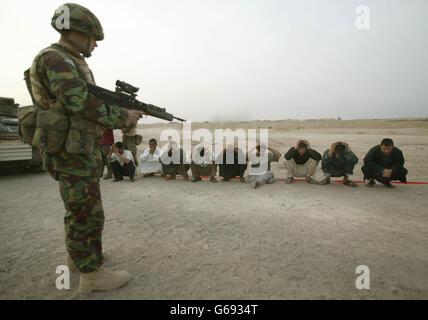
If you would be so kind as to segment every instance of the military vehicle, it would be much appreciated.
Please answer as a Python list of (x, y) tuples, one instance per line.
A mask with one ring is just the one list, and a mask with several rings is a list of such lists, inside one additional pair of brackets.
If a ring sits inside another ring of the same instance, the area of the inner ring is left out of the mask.
[(37, 150), (33, 148), (29, 145), (21, 141), (19, 135), (18, 117), (17, 116), (19, 104), (16, 104), (13, 98), (8, 98), (0, 97), (0, 169), (20, 168), (32, 167), (38, 170), (41, 166), (41, 158)]

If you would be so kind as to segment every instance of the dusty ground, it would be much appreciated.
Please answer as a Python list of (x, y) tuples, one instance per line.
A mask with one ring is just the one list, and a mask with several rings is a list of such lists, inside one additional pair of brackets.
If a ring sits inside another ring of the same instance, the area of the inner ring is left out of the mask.
[[(254, 190), (236, 181), (214, 184), (208, 182), (186, 183), (179, 179), (167, 182), (158, 177), (139, 179), (133, 184), (127, 181), (117, 184), (105, 180), (101, 183), (106, 219), (103, 248), (113, 257), (105, 266), (129, 271), (133, 280), (120, 290), (82, 295), (77, 293), (78, 274), (71, 274), (71, 290), (62, 291), (55, 289), (55, 267), (65, 262), (63, 219), (64, 209), (59, 195), (57, 183), (46, 174), (19, 173), (0, 176), (0, 299), (287, 299), (298, 298), (323, 299), (428, 299), (428, 185), (397, 185), (395, 189), (389, 190), (378, 185), (374, 188), (350, 188), (337, 183), (327, 186), (313, 186), (299, 181), (290, 186), (280, 182)], [(217, 127), (246, 128), (270, 127), (271, 146), (284, 153), (299, 137), (310, 140), (314, 148), (321, 152), (336, 140), (346, 140), (360, 159), (353, 179), (361, 180), (361, 162), (366, 151), (387, 135), (405, 152), (410, 181), (428, 181), (428, 121), (403, 120), (331, 121), (293, 121), (228, 124), (194, 124), (194, 128), (205, 126), (212, 129)], [(355, 285), (357, 265), (367, 265), (370, 269), (370, 290), (356, 290)], [(158, 138), (161, 129), (168, 126), (152, 124), (141, 129), (145, 146), (150, 137)], [(283, 162), (272, 166), (277, 178), (285, 177), (286, 171)]]

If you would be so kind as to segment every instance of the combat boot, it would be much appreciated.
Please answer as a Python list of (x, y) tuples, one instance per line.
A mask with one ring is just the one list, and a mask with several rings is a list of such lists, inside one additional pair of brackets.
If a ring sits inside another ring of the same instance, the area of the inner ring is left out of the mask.
[(104, 291), (113, 290), (121, 287), (125, 285), (129, 280), (129, 273), (126, 271), (110, 271), (106, 269), (101, 265), (96, 271), (89, 273), (81, 273), (80, 277), (79, 290), (80, 293), (90, 293), (93, 291)]

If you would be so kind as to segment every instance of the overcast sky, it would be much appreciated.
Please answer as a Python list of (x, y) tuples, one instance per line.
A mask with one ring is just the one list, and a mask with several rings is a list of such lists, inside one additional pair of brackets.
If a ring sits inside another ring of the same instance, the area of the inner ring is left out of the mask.
[[(346, 119), (367, 118), (428, 117), (428, 36), (428, 1), (422, 0), (311, 0), (253, 0), (192, 0), (94, 1), (89, 0), (76, 2), (89, 8), (100, 19), (106, 36), (88, 61), (98, 85), (112, 90), (117, 79), (124, 80), (140, 88), (139, 98), (143, 101), (165, 107), (169, 112), (192, 121), (241, 121), (263, 119), (275, 120), (293, 118), (305, 119), (339, 117)], [(0, 96), (12, 97), (23, 106), (31, 103), (23, 78), (23, 71), (30, 66), (35, 55), (43, 48), (58, 40), (59, 35), (49, 24), (55, 9), (65, 2), (57, 1), (19, 1), (0, 0), (1, 56)], [(370, 30), (358, 30), (354, 24), (358, 16), (356, 9), (361, 4), (370, 8)]]

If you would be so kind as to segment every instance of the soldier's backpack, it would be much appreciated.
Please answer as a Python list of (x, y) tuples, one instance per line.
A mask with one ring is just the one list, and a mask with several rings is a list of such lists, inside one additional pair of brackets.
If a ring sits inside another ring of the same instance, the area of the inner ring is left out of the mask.
[(69, 120), (67, 116), (50, 108), (46, 109), (40, 107), (35, 103), (30, 78), (30, 69), (27, 69), (24, 73), (24, 79), (32, 99), (34, 105), (18, 108), (19, 130), (19, 134), (22, 141), (42, 151), (50, 153), (57, 153), (63, 149), (66, 136), (68, 132), (69, 124)]
[[(38, 112), (37, 106), (31, 105), (32, 106), (20, 107), (18, 110), (18, 114), (17, 114), (19, 121), (19, 135), (22, 142), (32, 145), (33, 136), (36, 128), (37, 116), (37, 110)], [(34, 99), (31, 88), (30, 75), (30, 69), (27, 69), (24, 73), (24, 79), (26, 83), (27, 89), (31, 96), (34, 105)]]

